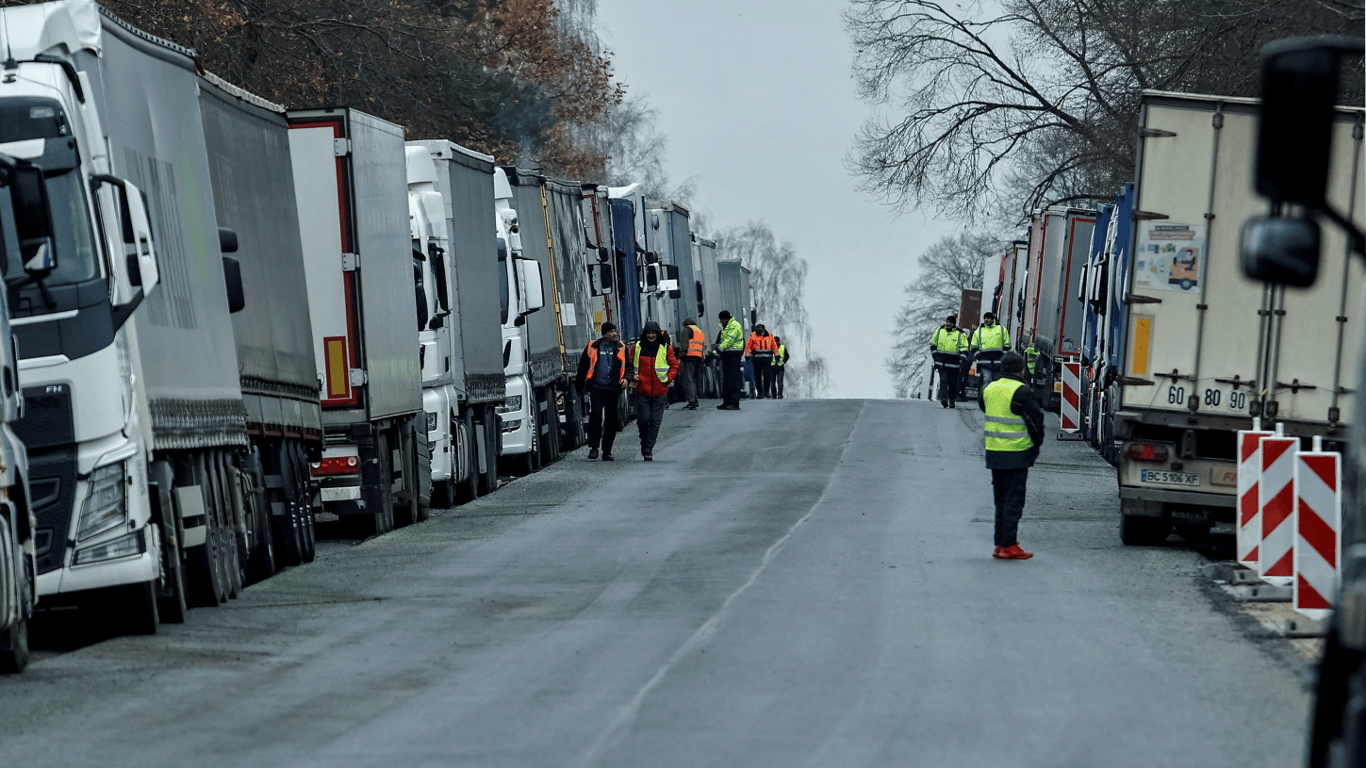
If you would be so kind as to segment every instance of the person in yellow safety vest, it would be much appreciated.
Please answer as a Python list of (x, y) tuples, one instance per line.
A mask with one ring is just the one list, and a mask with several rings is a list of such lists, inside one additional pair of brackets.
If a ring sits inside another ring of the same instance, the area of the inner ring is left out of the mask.
[(1001, 356), (1012, 347), (1008, 329), (996, 323), (996, 316), (991, 311), (983, 314), (983, 323), (972, 335), (970, 344), (973, 354), (978, 361), (978, 371), (981, 378), (981, 387), (985, 387), (991, 380), (999, 375)]
[(683, 340), (686, 345), (683, 356), (681, 373), (679, 379), (682, 390), (683, 399), (687, 401), (686, 409), (695, 411), (698, 407), (698, 391), (705, 350), (705, 334), (692, 317), (684, 320)]
[(601, 327), (601, 338), (589, 344), (580, 357), (577, 378), (584, 382), (590, 398), (590, 412), (587, 430), (590, 460), (599, 458), (600, 439), (603, 450), (602, 461), (613, 461), (612, 450), (616, 435), (620, 428), (618, 417), (618, 402), (626, 377), (625, 345), (619, 341), (616, 326), (606, 321)]
[(1022, 550), (1018, 542), (1018, 525), (1025, 503), (1028, 471), (1037, 458), (1044, 434), (1044, 414), (1031, 387), (1024, 383), (1025, 361), (1021, 355), (1012, 351), (1003, 354), (1000, 362), (1002, 377), (986, 386), (978, 397), (985, 417), (984, 438), (986, 468), (991, 470), (995, 505), (994, 558), (1021, 560), (1032, 558), (1033, 554)]
[(788, 352), (786, 346), (781, 341), (780, 337), (774, 336), (774, 341), (777, 345), (777, 349), (773, 361), (773, 378), (775, 395), (777, 399), (783, 399), (784, 375), (786, 363), (788, 359)]
[(657, 322), (650, 321), (643, 326), (641, 338), (634, 346), (632, 354), (627, 356), (628, 368), (626, 378), (632, 381), (643, 461), (652, 461), (652, 450), (657, 438), (663, 414), (668, 404), (668, 391), (677, 374), (679, 364), (672, 347), (663, 340), (661, 329)]
[(957, 385), (961, 353), (968, 349), (968, 338), (956, 325), (956, 315), (950, 315), (943, 326), (937, 329), (932, 336), (931, 349), (936, 368), (939, 373), (939, 400), (943, 408), (955, 408), (959, 389)]
[(743, 377), (741, 367), (744, 350), (744, 334), (740, 323), (734, 319), (729, 311), (723, 310), (717, 314), (721, 328), (714, 348), (720, 353), (723, 380), (722, 389), (722, 403), (716, 407), (723, 410), (740, 410), (739, 403), (743, 388)]
[(1033, 380), (1035, 373), (1039, 353), (1032, 342), (1029, 347), (1024, 352), (1024, 357), (1026, 362), (1026, 366), (1030, 380)]

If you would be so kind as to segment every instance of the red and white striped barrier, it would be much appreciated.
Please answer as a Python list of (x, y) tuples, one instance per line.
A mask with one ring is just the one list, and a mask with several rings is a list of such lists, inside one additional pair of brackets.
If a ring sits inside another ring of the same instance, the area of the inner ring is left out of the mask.
[(1260, 429), (1260, 418), (1254, 418), (1253, 430), (1241, 430), (1237, 432), (1238, 459), (1237, 468), (1237, 521), (1236, 558), (1239, 563), (1255, 570), (1258, 566), (1259, 548), (1261, 541), (1261, 524), (1258, 480), (1260, 476), (1260, 439), (1275, 433)]
[(1258, 554), (1258, 574), (1265, 582), (1278, 586), (1289, 586), (1293, 581), (1294, 572), (1293, 551), (1295, 537), (1293, 515), (1295, 507), (1294, 484), (1294, 461), (1299, 438), (1283, 437), (1280, 425), (1277, 425), (1277, 435), (1260, 438), (1260, 473), (1258, 490), (1261, 522), (1261, 541)]
[(1081, 385), (1080, 376), (1081, 366), (1080, 362), (1063, 362), (1062, 367), (1062, 390), (1060, 404), (1061, 430), (1068, 433), (1077, 433), (1080, 428), (1080, 397)]
[(1293, 607), (1311, 619), (1322, 619), (1331, 614), (1339, 582), (1341, 511), (1341, 454), (1322, 451), (1322, 438), (1315, 436), (1313, 451), (1296, 453), (1294, 465), (1294, 484), (1296, 496), (1295, 521)]

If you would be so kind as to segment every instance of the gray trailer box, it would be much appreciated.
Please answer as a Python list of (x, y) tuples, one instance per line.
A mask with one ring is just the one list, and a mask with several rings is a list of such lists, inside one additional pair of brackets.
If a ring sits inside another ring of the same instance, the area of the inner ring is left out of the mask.
[(237, 349), (228, 307), (213, 193), (199, 106), (199, 74), (188, 51), (148, 39), (103, 14), (103, 65), (86, 52), (76, 54), (78, 65), (87, 75), (108, 139), (111, 168), (145, 191), (157, 249), (160, 284), (133, 315), (155, 450), (247, 445), (245, 415), (239, 383)]
[(355, 424), (421, 412), (422, 407), (417, 316), (408, 212), (404, 134), (403, 127), (348, 108), (289, 111), (291, 150), (302, 232), (316, 357), (323, 384), (324, 424)]
[[(553, 290), (552, 263), (548, 245), (546, 205), (542, 190), (543, 179), (527, 171), (511, 167), (504, 168), (513, 193), (524, 257), (536, 260), (541, 266), (548, 302), (559, 302)], [(561, 334), (556, 307), (547, 306), (544, 310), (532, 313), (526, 319), (531, 376), (533, 384), (538, 387), (559, 379), (564, 373)]]
[(455, 325), (454, 384), (462, 399), (471, 404), (503, 401), (506, 384), (502, 354), (500, 269), (493, 201), (493, 157), (477, 153), (445, 140), (418, 141), (430, 152), (438, 169), (436, 189), (444, 198), (451, 250), (446, 263), (453, 272), (454, 298), (450, 320)]
[(248, 431), (253, 434), (296, 437), (321, 444), (322, 436), (317, 373), (293, 177), (288, 171), (263, 173), (261, 169), (289, 169), (290, 163), (288, 126), (282, 109), (210, 76), (200, 84), (200, 108), (204, 125), (218, 225), (236, 231), (239, 247), (233, 257), (239, 262), (246, 308), (232, 316)]
[[(748, 309), (749, 287), (749, 271), (743, 267), (740, 259), (718, 259), (717, 265), (720, 287), (720, 301), (715, 307), (714, 315), (723, 310), (729, 311), (737, 320), (747, 335), (751, 329)], [(714, 333), (720, 323), (714, 323), (712, 327)]]
[[(550, 273), (551, 295), (557, 303), (556, 311), (562, 328), (563, 370), (571, 377), (576, 373), (579, 356), (594, 337), (591, 313), (591, 293), (588, 270), (590, 259), (582, 210), (582, 187), (577, 183), (546, 180), (545, 187), (554, 268)], [(591, 262), (597, 264), (598, 257), (595, 249), (591, 255)]]

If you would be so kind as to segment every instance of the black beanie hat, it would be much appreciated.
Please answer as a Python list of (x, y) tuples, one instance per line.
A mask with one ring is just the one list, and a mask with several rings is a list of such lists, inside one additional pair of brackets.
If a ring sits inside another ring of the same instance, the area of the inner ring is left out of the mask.
[(1008, 351), (1002, 356), (1000, 361), (1001, 369), (1003, 374), (1019, 374), (1024, 372), (1026, 368), (1026, 362), (1023, 356), (1013, 351)]
[(610, 332), (617, 330), (617, 326), (610, 322), (604, 322), (601, 327), (601, 333), (604, 335)]

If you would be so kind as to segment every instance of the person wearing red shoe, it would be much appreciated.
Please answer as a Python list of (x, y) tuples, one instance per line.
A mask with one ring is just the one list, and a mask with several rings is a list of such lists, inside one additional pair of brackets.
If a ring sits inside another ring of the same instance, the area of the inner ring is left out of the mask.
[(1000, 359), (1001, 378), (989, 383), (979, 395), (979, 403), (985, 416), (984, 440), (987, 469), (991, 470), (995, 505), (995, 558), (1022, 560), (1031, 558), (1033, 554), (1023, 550), (1018, 544), (1018, 527), (1025, 501), (1028, 471), (1036, 459), (1043, 441), (1044, 421), (1043, 412), (1031, 388), (1023, 382), (1026, 363), (1023, 357), (1015, 352), (1007, 352)]

